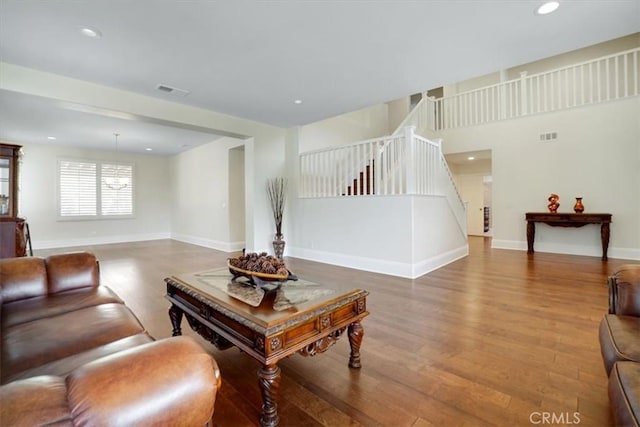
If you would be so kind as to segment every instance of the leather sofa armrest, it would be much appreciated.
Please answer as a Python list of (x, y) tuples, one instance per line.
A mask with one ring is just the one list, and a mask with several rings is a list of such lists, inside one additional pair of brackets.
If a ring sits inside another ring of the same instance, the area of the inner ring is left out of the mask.
[(640, 265), (626, 264), (620, 267), (613, 275), (608, 278), (609, 304), (609, 314), (626, 315), (640, 317)]
[(192, 337), (182, 336), (162, 340), (147, 344), (93, 361), (73, 371), (67, 378), (68, 401), (74, 425), (204, 425), (210, 422), (213, 412), (216, 393), (221, 383), (219, 368), (213, 358)]

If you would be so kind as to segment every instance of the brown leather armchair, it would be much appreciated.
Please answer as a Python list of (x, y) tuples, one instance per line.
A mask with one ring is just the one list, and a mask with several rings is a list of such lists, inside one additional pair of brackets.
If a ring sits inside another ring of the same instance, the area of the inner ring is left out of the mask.
[(46, 258), (30, 257), (0, 259), (0, 384), (0, 422), (2, 426), (25, 425), (188, 425), (201, 426), (210, 422), (214, 407), (216, 392), (220, 386), (220, 374), (216, 361), (191, 337), (177, 337), (156, 341), (149, 335), (133, 313), (115, 293), (100, 284), (99, 264), (93, 253), (81, 252), (50, 256)]
[(605, 315), (600, 325), (599, 336), (600, 346), (606, 372), (609, 377), (609, 397), (614, 418), (616, 425), (627, 426), (640, 426), (640, 265), (629, 265), (622, 265), (619, 270), (608, 279), (609, 293), (609, 314)]

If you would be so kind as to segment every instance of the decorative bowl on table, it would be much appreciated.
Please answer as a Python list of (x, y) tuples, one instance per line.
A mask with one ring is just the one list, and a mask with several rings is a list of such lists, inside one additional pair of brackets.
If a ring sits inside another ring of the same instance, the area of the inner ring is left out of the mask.
[(261, 282), (270, 281), (285, 281), (293, 278), (291, 274), (282, 261), (277, 258), (267, 254), (265, 251), (261, 253), (247, 253), (235, 258), (228, 258), (228, 268), (232, 275), (234, 280), (241, 276), (250, 279), (254, 285), (259, 286)]
[(274, 274), (264, 273), (256, 271), (247, 270), (236, 267), (229, 263), (228, 266), (229, 270), (234, 277), (234, 279), (238, 277), (246, 277), (248, 278), (257, 277), (265, 281), (284, 281), (288, 279), (288, 272), (285, 274)]

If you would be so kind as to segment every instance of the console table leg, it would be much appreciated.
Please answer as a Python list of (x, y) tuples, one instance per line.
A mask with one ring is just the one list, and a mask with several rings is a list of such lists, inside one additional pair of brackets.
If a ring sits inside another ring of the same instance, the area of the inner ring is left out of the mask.
[(610, 228), (609, 223), (602, 223), (601, 228), (601, 237), (603, 253), (602, 256), (602, 260), (604, 261), (608, 260), (607, 254), (610, 236)]
[(348, 327), (348, 334), (351, 350), (349, 362), (349, 367), (354, 368), (361, 368), (360, 354), (359, 350), (361, 345), (364, 333), (364, 329), (359, 322), (353, 322)]
[(183, 315), (183, 310), (176, 306), (172, 304), (169, 310), (169, 315), (173, 328), (172, 332), (172, 336), (178, 336), (182, 335), (181, 330), (181, 323)]
[(535, 227), (535, 222), (531, 221), (527, 221), (527, 244), (528, 248), (527, 253), (534, 253), (534, 249)]
[(278, 425), (279, 419), (277, 412), (277, 403), (278, 391), (280, 383), (280, 368), (275, 365), (264, 365), (258, 372), (258, 380), (261, 391), (263, 401), (262, 410), (260, 421), (261, 426), (266, 427), (273, 427)]

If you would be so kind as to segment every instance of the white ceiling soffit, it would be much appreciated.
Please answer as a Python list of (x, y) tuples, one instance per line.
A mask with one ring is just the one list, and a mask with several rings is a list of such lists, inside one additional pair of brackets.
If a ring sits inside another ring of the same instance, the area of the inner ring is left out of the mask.
[[(0, 140), (21, 143), (44, 143), (52, 145), (64, 145), (111, 151), (115, 149), (115, 140), (114, 133), (119, 133), (119, 150), (123, 152), (138, 153), (148, 153), (158, 155), (173, 155), (191, 148), (214, 141), (224, 136), (240, 136), (230, 134), (222, 135), (208, 129), (138, 116), (131, 114), (93, 109), (83, 105), (70, 104), (25, 94), (0, 90)], [(55, 136), (55, 141), (48, 140), (46, 136)]]

